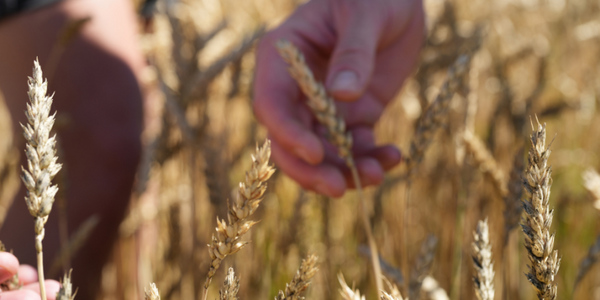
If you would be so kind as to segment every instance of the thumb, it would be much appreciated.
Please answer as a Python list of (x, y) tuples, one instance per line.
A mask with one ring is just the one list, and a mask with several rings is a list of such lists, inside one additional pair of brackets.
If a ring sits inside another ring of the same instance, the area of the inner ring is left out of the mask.
[[(338, 37), (337, 42), (331, 57), (326, 81), (328, 90), (336, 99), (344, 101), (353, 101), (358, 99), (362, 95), (370, 80), (374, 67), (377, 48), (383, 21), (382, 18), (375, 18), (367, 7), (359, 7), (367, 1), (356, 1), (352, 7), (347, 7), (338, 11), (341, 16), (334, 17)], [(343, 1), (347, 3), (352, 3), (352, 1)]]

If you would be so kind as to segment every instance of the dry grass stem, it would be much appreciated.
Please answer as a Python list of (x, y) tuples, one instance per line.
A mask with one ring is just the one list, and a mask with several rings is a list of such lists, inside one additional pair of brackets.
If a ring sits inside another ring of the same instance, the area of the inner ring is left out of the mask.
[(77, 294), (77, 290), (73, 291), (73, 289), (71, 281), (71, 276), (72, 270), (69, 270), (69, 272), (64, 274), (63, 278), (61, 280), (61, 287), (59, 291), (56, 296), (56, 300), (73, 300)]
[(228, 272), (222, 287), (219, 293), (220, 297), (220, 300), (238, 300), (237, 294), (239, 290), (240, 284), (240, 280), (235, 275), (233, 268), (229, 268)]
[(475, 267), (475, 275), (473, 279), (475, 286), (475, 292), (479, 300), (493, 300), (494, 298), (495, 291), (493, 282), (495, 273), (493, 269), (492, 254), (492, 248), (490, 241), (488, 222), (487, 218), (483, 221), (478, 221), (477, 227), (474, 233), (474, 240), (472, 244), (473, 254), (472, 254), (474, 269)]
[(160, 300), (160, 295), (155, 283), (150, 283), (149, 286), (149, 288), (145, 288), (145, 300)]
[(379, 262), (379, 256), (376, 244), (373, 235), (364, 197), (362, 191), (362, 187), (356, 166), (351, 152), (352, 144), (352, 138), (351, 133), (346, 131), (346, 125), (344, 120), (337, 114), (336, 110), (335, 101), (327, 93), (323, 85), (315, 80), (313, 74), (307, 65), (303, 54), (291, 42), (284, 40), (279, 40), (276, 45), (280, 55), (289, 65), (288, 71), (298, 84), (303, 93), (307, 96), (307, 103), (317, 120), (327, 128), (328, 134), (328, 138), (332, 144), (336, 146), (340, 157), (345, 160), (346, 164), (352, 172), (353, 181), (359, 194), (360, 209), (360, 216), (362, 224), (366, 234), (371, 252), (371, 261), (373, 268), (378, 296), (381, 297), (382, 283), (382, 275)]
[(91, 232), (95, 229), (99, 222), (101, 218), (97, 215), (92, 215), (73, 233), (66, 246), (60, 249), (60, 251), (54, 259), (50, 269), (49, 274), (54, 274), (61, 267), (61, 263), (70, 256), (76, 255), (79, 250), (91, 236)]
[(497, 162), (482, 141), (470, 131), (465, 131), (463, 138), (466, 148), (472, 154), (475, 161), (481, 171), (489, 177), (491, 178), (495, 188), (502, 197), (505, 197), (508, 193), (507, 185), (503, 171), (498, 166)]
[(431, 271), (431, 269), (435, 255), (435, 251), (437, 246), (438, 240), (434, 235), (429, 235), (423, 242), (421, 246), (420, 253), (410, 274), (409, 289), (408, 293), (409, 295), (409, 299), (420, 299), (421, 290), (422, 286), (424, 280)]
[(525, 239), (525, 245), (531, 263), (527, 277), (535, 289), (539, 300), (553, 300), (557, 298), (557, 286), (554, 280), (559, 268), (560, 262), (558, 251), (553, 250), (555, 234), (550, 234), (550, 228), (552, 223), (553, 211), (549, 207), (550, 188), (552, 183), (551, 168), (548, 164), (548, 160), (551, 150), (546, 145), (546, 131), (545, 126), (538, 123), (538, 129), (531, 134), (531, 142), (532, 146), (529, 151), (528, 164), (523, 182), (526, 195), (523, 205), (525, 215), (521, 224)]
[(524, 165), (523, 152), (523, 147), (516, 152), (513, 165), (507, 185), (507, 194), (504, 198), (505, 207), (504, 214), (505, 229), (504, 236), (504, 244), (506, 246), (510, 232), (518, 226), (521, 216), (523, 208), (521, 200), (523, 192), (523, 188), (522, 186)]
[[(339, 282), (341, 287), (339, 291), (341, 296), (343, 300), (365, 300), (365, 296), (360, 294), (360, 292), (357, 288), (356, 290), (349, 287), (345, 281), (345, 280), (342, 274), (339, 274), (338, 277)], [(383, 293), (382, 296), (383, 298)]]
[(582, 176), (584, 181), (584, 185), (589, 192), (591, 193), (594, 198), (594, 204), (593, 204), (596, 209), (600, 210), (600, 176), (594, 169), (589, 169), (584, 172)]
[(280, 290), (278, 294), (275, 299), (278, 300), (301, 300), (305, 298), (300, 295), (308, 288), (311, 282), (311, 278), (315, 275), (318, 270), (317, 265), (317, 261), (318, 257), (314, 255), (310, 255), (302, 261), (301, 266), (290, 283), (286, 285), (285, 292)]
[(50, 132), (55, 120), (55, 115), (49, 115), (52, 102), (52, 96), (46, 96), (47, 90), (47, 82), (43, 78), (41, 68), (38, 61), (34, 61), (33, 76), (29, 78), (28, 84), (29, 88), (28, 94), (30, 101), (27, 105), (26, 115), (28, 122), (25, 126), (21, 124), (26, 142), (26, 153), (28, 169), (22, 168), (22, 180), (26, 188), (25, 200), (30, 214), (34, 217), (35, 227), (35, 244), (37, 256), (41, 300), (47, 300), (44, 283), (43, 259), (42, 242), (45, 232), (44, 228), (53, 205), (55, 196), (58, 191), (58, 187), (50, 183), (62, 166), (57, 163), (56, 148), (56, 136), (50, 137)]
[(600, 234), (596, 239), (595, 243), (591, 246), (586, 257), (582, 261), (579, 267), (579, 271), (575, 283), (574, 288), (576, 288), (581, 281), (592, 267), (600, 260)]
[(205, 300), (207, 296), (208, 288), (212, 279), (224, 258), (237, 252), (248, 243), (241, 241), (242, 236), (257, 222), (248, 220), (249, 216), (255, 212), (259, 205), (267, 188), (266, 182), (276, 170), (269, 164), (269, 160), (271, 153), (270, 142), (268, 139), (262, 147), (257, 147), (255, 155), (252, 156), (253, 163), (251, 168), (246, 174), (245, 181), (240, 183), (238, 191), (233, 203), (229, 205), (228, 221), (217, 219), (216, 235), (213, 235), (211, 244), (209, 246), (209, 252), (211, 259), (211, 263), (204, 287), (204, 294), (203, 299)]

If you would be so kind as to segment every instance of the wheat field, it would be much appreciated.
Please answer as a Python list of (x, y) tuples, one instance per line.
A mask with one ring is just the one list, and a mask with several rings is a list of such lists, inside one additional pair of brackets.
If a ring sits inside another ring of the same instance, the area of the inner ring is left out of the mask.
[[(385, 111), (376, 128), (377, 142), (399, 146), (407, 160), (387, 174), (382, 185), (364, 188), (366, 211), (385, 277), (408, 299), (536, 299), (536, 292), (526, 276), (536, 245), (525, 238), (520, 222), (528, 229), (536, 213), (553, 219), (552, 226), (543, 230), (545, 246), (551, 233), (560, 264), (553, 281), (557, 288), (557, 299), (600, 299), (600, 189), (600, 177), (593, 170), (600, 170), (600, 112), (596, 111), (600, 92), (600, 2), (589, 0), (424, 0), (428, 32), (417, 69)], [(142, 299), (150, 283), (155, 283), (161, 299), (202, 299), (206, 278), (214, 263), (215, 230), (227, 231), (217, 220), (228, 219), (228, 199), (234, 199), (249, 167), (256, 164), (251, 155), (266, 139), (266, 130), (256, 122), (252, 112), (252, 85), (254, 69), (254, 45), (264, 32), (280, 24), (303, 0), (182, 0), (171, 8), (160, 4), (150, 32), (140, 32), (139, 40), (149, 64), (142, 79), (149, 117), (142, 138), (144, 147), (129, 211), (120, 228), (120, 237), (103, 272), (100, 299)], [(289, 299), (285, 283), (311, 283), (304, 295), (308, 299), (361, 299), (357, 292), (369, 299), (378, 298), (367, 236), (358, 210), (360, 198), (357, 192), (349, 192), (341, 199), (331, 199), (304, 190), (278, 170), (270, 177), (264, 198), (249, 219), (259, 221), (240, 238), (250, 243), (220, 261), (206, 297), (225, 299), (252, 299)], [(18, 158), (24, 150), (14, 148), (8, 112), (0, 101), (0, 227), (8, 207), (20, 184)], [(549, 210), (522, 211), (521, 198), (527, 204), (531, 196), (522, 190), (550, 166), (553, 180), (539, 184), (549, 192)], [(546, 138), (538, 152), (529, 150), (537, 143), (530, 136), (540, 136), (542, 123)], [(79, 244), (90, 238), (83, 227), (70, 238)], [(402, 299), (391, 287), (381, 299)], [(532, 169), (532, 154), (536, 164), (548, 157), (548, 166)], [(186, 76), (190, 64), (198, 76)], [(301, 264), (304, 276), (294, 278)], [(227, 276), (226, 288), (219, 291)], [(315, 274), (311, 263), (319, 265)], [(239, 281), (230, 274), (232, 267)], [(94, 220), (85, 223), (93, 228)]]

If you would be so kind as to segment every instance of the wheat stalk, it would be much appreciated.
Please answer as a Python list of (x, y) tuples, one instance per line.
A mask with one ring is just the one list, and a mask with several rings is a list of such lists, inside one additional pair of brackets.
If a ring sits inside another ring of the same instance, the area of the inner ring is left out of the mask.
[(77, 294), (77, 290), (73, 291), (71, 280), (71, 278), (72, 268), (67, 274), (66, 272), (64, 276), (61, 280), (61, 287), (58, 292), (56, 296), (56, 300), (73, 300)]
[(149, 286), (149, 288), (145, 288), (145, 300), (160, 300), (160, 295), (155, 283), (150, 283)]
[(307, 104), (315, 116), (319, 123), (323, 124), (327, 129), (330, 142), (337, 147), (339, 156), (343, 159), (351, 171), (353, 180), (359, 195), (360, 207), (360, 215), (362, 224), (367, 236), (371, 253), (371, 259), (374, 272), (378, 296), (381, 297), (381, 290), (383, 289), (381, 268), (380, 268), (378, 251), (372, 231), (366, 207), (366, 202), (363, 195), (361, 183), (351, 150), (352, 144), (352, 138), (350, 133), (346, 131), (346, 125), (344, 120), (337, 115), (335, 103), (333, 99), (327, 94), (323, 85), (316, 81), (311, 71), (306, 64), (304, 57), (300, 51), (291, 42), (284, 40), (279, 40), (276, 45), (280, 55), (289, 65), (288, 71), (298, 84), (303, 93), (307, 96)]
[(240, 280), (235, 275), (233, 268), (229, 268), (228, 273), (226, 277), (223, 285), (219, 293), (220, 297), (219, 296), (220, 300), (238, 300), (237, 294), (239, 290), (240, 284)]
[(474, 269), (475, 267), (475, 275), (473, 279), (475, 286), (475, 292), (479, 300), (493, 300), (495, 291), (493, 283), (495, 274), (493, 269), (492, 254), (492, 249), (489, 236), (488, 220), (487, 218), (483, 221), (479, 220), (476, 229), (474, 232), (474, 240), (472, 244), (473, 254), (472, 254)]
[(496, 160), (481, 140), (470, 131), (466, 130), (463, 135), (463, 140), (468, 151), (473, 154), (473, 157), (480, 170), (491, 178), (495, 188), (502, 197), (505, 197), (508, 193), (507, 185), (503, 171), (498, 166)]
[(305, 298), (300, 296), (308, 287), (311, 284), (310, 279), (315, 275), (318, 270), (317, 265), (317, 261), (318, 257), (314, 255), (310, 255), (302, 261), (300, 269), (297, 272), (290, 283), (286, 285), (285, 292), (280, 290), (278, 294), (275, 299), (278, 300), (302, 300)]
[(252, 156), (253, 163), (251, 168), (246, 174), (245, 181), (240, 183), (234, 202), (229, 206), (228, 221), (217, 219), (216, 235), (213, 235), (211, 244), (209, 246), (209, 252), (211, 259), (211, 265), (204, 286), (204, 291), (203, 300), (206, 300), (208, 288), (216, 272), (224, 258), (237, 252), (248, 243), (241, 241), (241, 237), (257, 222), (248, 220), (249, 216), (255, 212), (259, 205), (267, 188), (266, 182), (276, 170), (269, 163), (269, 159), (271, 154), (270, 141), (266, 140), (262, 148), (257, 146), (256, 154)]
[(523, 182), (526, 195), (523, 205), (525, 216), (521, 224), (525, 239), (525, 244), (531, 264), (526, 276), (535, 289), (539, 300), (554, 300), (557, 296), (557, 286), (554, 280), (559, 268), (560, 262), (557, 250), (553, 250), (555, 234), (550, 234), (553, 212), (549, 207), (550, 188), (552, 183), (551, 174), (551, 168), (547, 163), (551, 150), (546, 145), (546, 133), (545, 124), (541, 125), (538, 120), (538, 129), (531, 128), (535, 131), (531, 135), (531, 141), (532, 147), (529, 151), (528, 164)]
[(42, 300), (47, 300), (44, 282), (42, 241), (45, 233), (44, 228), (51, 210), (58, 187), (50, 183), (61, 168), (61, 164), (57, 164), (56, 147), (56, 136), (50, 137), (50, 132), (55, 120), (55, 115), (49, 115), (52, 102), (52, 96), (46, 96), (47, 88), (47, 81), (43, 79), (41, 68), (37, 59), (34, 62), (33, 75), (28, 82), (29, 89), (28, 94), (30, 102), (25, 113), (28, 121), (26, 125), (21, 124), (26, 142), (26, 153), (28, 169), (22, 168), (22, 180), (27, 190), (25, 200), (30, 214), (34, 217), (35, 227), (35, 244), (37, 255), (38, 276), (40, 287), (40, 295)]

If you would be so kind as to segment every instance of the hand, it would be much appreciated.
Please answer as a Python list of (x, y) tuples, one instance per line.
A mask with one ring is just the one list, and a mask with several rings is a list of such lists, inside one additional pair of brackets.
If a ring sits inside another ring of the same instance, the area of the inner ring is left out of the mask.
[[(0, 282), (4, 282), (18, 273), (19, 277), (19, 281), (22, 286), (21, 289), (12, 291), (0, 292), (0, 299), (5, 300), (40, 300), (38, 278), (36, 269), (28, 265), (19, 265), (19, 262), (13, 254), (6, 252), (0, 252)], [(54, 280), (46, 280), (45, 283), (46, 292), (48, 300), (56, 300), (56, 295), (60, 288), (60, 286), (58, 282)]]
[(258, 47), (254, 110), (259, 121), (267, 127), (272, 143), (273, 157), (279, 168), (305, 188), (333, 197), (340, 197), (352, 183), (351, 174), (337, 154), (337, 150), (326, 141), (323, 127), (317, 124), (310, 112), (296, 83), (287, 72), (287, 65), (277, 53), (275, 43), (280, 39), (288, 39), (302, 51), (317, 80), (323, 81), (329, 93), (338, 101), (337, 106), (339, 114), (344, 118), (354, 140), (353, 151), (363, 186), (381, 183), (385, 171), (401, 162), (401, 153), (393, 146), (375, 146), (373, 127), (381, 115), (386, 105), (394, 96), (416, 65), (424, 36), (424, 15), (421, 0), (313, 0), (298, 8), (281, 26), (265, 35)]

